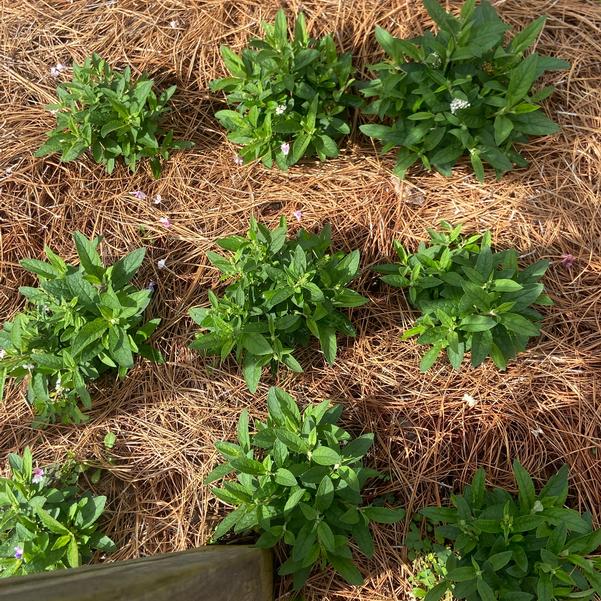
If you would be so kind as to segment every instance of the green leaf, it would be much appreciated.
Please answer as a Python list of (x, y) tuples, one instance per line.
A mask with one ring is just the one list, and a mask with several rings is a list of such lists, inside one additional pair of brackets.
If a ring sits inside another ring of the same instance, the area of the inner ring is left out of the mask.
[(256, 392), (262, 371), (262, 366), (259, 362), (258, 358), (251, 354), (246, 354), (242, 369), (244, 378), (249, 390), (253, 393)]
[(534, 505), (536, 498), (535, 488), (532, 480), (530, 476), (517, 459), (515, 459), (513, 463), (513, 471), (519, 491), (519, 500), (520, 506), (523, 511), (529, 511)]
[(100, 240), (100, 238), (91, 241), (80, 232), (74, 232), (73, 237), (81, 264), (87, 273), (101, 277), (104, 271), (102, 265), (102, 261), (96, 249)]
[(498, 279), (493, 281), (492, 286), (493, 289), (498, 292), (515, 292), (520, 290), (524, 287), (516, 281), (509, 279)]
[(122, 289), (135, 275), (143, 262), (145, 255), (145, 248), (140, 248), (133, 251), (120, 260), (116, 262), (113, 266), (111, 274), (111, 280), (116, 291)]
[(527, 95), (537, 77), (537, 73), (538, 65), (537, 66), (538, 56), (535, 54), (531, 54), (517, 65), (510, 73), (510, 77), (507, 92), (507, 102), (509, 107), (516, 105)]
[(269, 355), (273, 354), (273, 348), (264, 336), (258, 333), (253, 333), (251, 334), (245, 334), (242, 338), (242, 344), (245, 349), (254, 355)]
[(513, 129), (513, 122), (507, 117), (503, 115), (498, 115), (494, 121), (494, 129), (495, 143), (500, 146), (508, 137)]
[(339, 464), (342, 462), (342, 458), (337, 452), (332, 449), (324, 446), (320, 446), (312, 451), (311, 460), (320, 465), (327, 466)]
[(328, 509), (332, 503), (334, 496), (334, 486), (330, 476), (325, 476), (321, 481), (318, 487), (315, 498), (315, 507), (317, 510), (322, 512)]
[(354, 586), (360, 586), (363, 582), (363, 577), (358, 569), (350, 559), (328, 554), (328, 559), (333, 568), (338, 573), (350, 584)]
[(71, 531), (62, 524), (54, 518), (45, 510), (39, 505), (34, 505), (33, 508), (43, 525), (49, 530), (54, 533), (62, 535), (71, 535)]
[(337, 352), (337, 343), (335, 330), (327, 327), (320, 326), (318, 327), (320, 344), (326, 360), (330, 365), (334, 364)]
[(429, 351), (425, 353), (420, 362), (420, 371), (423, 373), (429, 370), (433, 365), (437, 359), (440, 354), (441, 349), (439, 345), (435, 345)]
[(101, 338), (108, 328), (107, 322), (102, 318), (99, 318), (87, 323), (81, 328), (73, 342), (71, 348), (71, 354), (75, 356), (81, 353), (86, 348)]
[(478, 577), (477, 582), (477, 589), (482, 601), (496, 601), (496, 596), (492, 589), (484, 579)]
[(74, 537), (72, 537), (68, 545), (67, 552), (67, 560), (70, 567), (74, 568), (79, 567), (80, 563), (79, 558), (79, 553), (77, 543)]
[(330, 527), (325, 521), (320, 521), (317, 527), (317, 536), (319, 541), (324, 547), (327, 551), (332, 553), (336, 551), (336, 544), (335, 540), (334, 535)]
[(396, 523), (405, 517), (405, 511), (399, 508), (395, 509), (391, 509), (383, 507), (369, 506), (371, 507), (365, 507), (361, 509), (362, 513), (371, 521), (379, 523), (388, 524)]
[(499, 316), (501, 323), (509, 330), (523, 336), (538, 336), (540, 333), (540, 326), (533, 323), (525, 317), (516, 313), (505, 313)]
[(297, 486), (297, 481), (294, 475), (288, 470), (284, 468), (278, 468), (275, 475), (275, 482), (283, 486), (290, 487)]
[(471, 315), (462, 319), (459, 326), (460, 329), (467, 332), (481, 332), (489, 330), (496, 326), (497, 322), (491, 317), (479, 315)]

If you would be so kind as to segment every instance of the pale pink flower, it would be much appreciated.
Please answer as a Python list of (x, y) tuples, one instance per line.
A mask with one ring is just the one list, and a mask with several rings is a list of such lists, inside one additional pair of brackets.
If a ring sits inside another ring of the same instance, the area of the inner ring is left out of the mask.
[(156, 194), (154, 198), (153, 199), (153, 204), (157, 205), (161, 203), (162, 202), (162, 198), (161, 194)]
[(43, 469), (38, 467), (37, 467), (33, 469), (32, 483), (36, 484), (42, 482), (44, 478), (45, 473)]
[(15, 546), (14, 549), (14, 555), (15, 559), (22, 559), (24, 551), (22, 547), (20, 546)]
[(285, 142), (281, 144), (281, 152), (286, 156), (289, 154), (290, 150), (290, 144), (287, 142)]
[(63, 71), (67, 68), (66, 66), (60, 63), (58, 63), (58, 64), (52, 67), (51, 66), (50, 72), (51, 76), (55, 78), (59, 77)]
[(241, 166), (244, 165), (244, 161), (243, 158), (238, 155), (237, 154), (234, 158), (234, 162), (237, 166)]
[(303, 213), (299, 210), (297, 210), (293, 212), (293, 216), (294, 216), (296, 220), (300, 222), (302, 218)]
[(164, 227), (167, 229), (171, 228), (172, 226), (172, 224), (169, 218), (167, 217), (162, 217), (159, 219), (159, 223)]
[(166, 266), (166, 259), (160, 259), (157, 263), (158, 270), (159, 269), (163, 270)]
[(146, 195), (143, 191), (139, 190), (137, 190), (132, 192), (131, 191), (131, 195), (138, 200), (142, 200), (146, 199)]

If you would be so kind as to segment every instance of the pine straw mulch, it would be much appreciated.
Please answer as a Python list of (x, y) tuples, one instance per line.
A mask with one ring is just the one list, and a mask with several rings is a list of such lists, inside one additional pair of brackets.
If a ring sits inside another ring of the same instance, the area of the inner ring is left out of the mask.
[[(186, 349), (194, 330), (186, 309), (206, 301), (208, 289), (218, 284), (217, 272), (207, 264), (205, 254), (218, 236), (245, 231), (250, 213), (273, 225), (279, 217), (302, 209), (302, 226), (313, 229), (332, 222), (335, 245), (361, 249), (364, 270), (357, 287), (372, 303), (353, 312), (358, 338), (341, 341), (338, 363), (330, 369), (313, 347), (302, 356), (307, 373), (293, 377), (282, 372), (278, 383), (304, 403), (329, 398), (345, 406), (344, 424), (354, 432), (375, 431), (377, 441), (369, 462), (391, 475), (390, 481), (373, 483), (367, 497), (389, 494), (410, 510), (441, 501), (468, 481), (477, 467), (486, 467), (490, 483), (512, 486), (510, 463), (517, 456), (540, 483), (565, 461), (571, 466), (572, 505), (601, 517), (601, 401), (601, 229), (598, 174), (601, 163), (601, 5), (595, 0), (552, 0), (496, 1), (503, 19), (519, 28), (541, 13), (550, 15), (537, 50), (570, 60), (572, 70), (547, 77), (559, 88), (547, 107), (563, 129), (556, 137), (533, 141), (526, 150), (531, 166), (480, 186), (465, 167), (457, 168), (451, 178), (415, 170), (403, 184), (390, 179), (391, 156), (381, 158), (369, 142), (356, 135), (339, 158), (324, 164), (308, 163), (285, 174), (255, 166), (239, 168), (232, 163), (235, 152), (212, 116), (222, 99), (210, 96), (207, 82), (224, 73), (217, 46), (225, 42), (239, 49), (257, 31), (260, 18), (271, 19), (280, 4), (271, 0), (145, 1), (119, 0), (115, 2), (15, 0), (0, 7), (1, 54), (0, 95), (0, 322), (23, 305), (16, 288), (32, 281), (17, 263), (26, 256), (40, 257), (44, 242), (72, 259), (71, 230), (104, 235), (103, 253), (111, 260), (143, 244), (149, 249), (139, 284), (155, 280), (159, 286), (150, 312), (164, 320), (156, 339), (168, 360), (164, 367), (140, 362), (124, 383), (107, 379), (98, 384), (88, 425), (31, 430), (31, 414), (20, 390), (9, 386), (0, 416), (1, 456), (30, 444), (40, 462), (62, 460), (68, 451), (107, 468), (97, 488), (109, 496), (107, 530), (120, 546), (113, 559), (125, 559), (203, 545), (225, 510), (203, 485), (203, 477), (217, 462), (213, 442), (233, 436), (238, 413), (247, 407), (254, 416), (264, 416), (267, 381), (253, 397), (232, 362), (218, 368)], [(398, 339), (413, 317), (400, 291), (379, 284), (368, 268), (391, 254), (391, 241), (397, 237), (413, 248), (441, 218), (463, 223), (468, 231), (490, 228), (499, 247), (516, 246), (528, 262), (547, 257), (552, 263), (545, 282), (556, 305), (546, 310), (542, 336), (502, 374), (488, 363), (475, 371), (466, 365), (459, 374), (440, 363), (424, 376), (417, 370), (422, 347)], [(175, 155), (155, 182), (145, 168), (132, 176), (120, 168), (111, 177), (87, 158), (64, 166), (54, 157), (36, 160), (32, 155), (54, 122), (42, 106), (53, 99), (56, 81), (48, 73), (52, 65), (82, 60), (94, 50), (118, 67), (131, 64), (136, 73), (147, 70), (161, 87), (176, 82), (175, 106), (170, 118), (179, 136), (196, 141), (195, 149)], [(303, 4), (313, 34), (335, 30), (338, 44), (353, 53), (360, 68), (378, 58), (372, 32), (376, 23), (407, 37), (431, 23), (418, 0), (357, 0), (345, 3), (314, 0)], [(404, 600), (409, 589), (402, 545), (406, 524), (375, 528), (377, 552), (373, 560), (358, 559), (366, 580), (364, 588), (352, 588), (330, 573), (313, 576), (305, 590), (306, 600)], [(110, 465), (101, 441), (109, 429), (118, 435)], [(559, 263), (567, 252), (577, 257), (571, 270)], [(288, 582), (278, 580), (279, 599), (287, 599)], [(139, 189), (149, 195), (146, 201), (135, 200), (129, 192)], [(157, 221), (166, 214), (174, 225), (167, 231)], [(301, 8), (295, 0), (284, 4), (290, 14)], [(157, 192), (164, 198), (159, 206), (150, 201)], [(463, 399), (466, 393), (478, 401), (473, 407)], [(167, 269), (157, 270), (157, 260), (166, 259)]]

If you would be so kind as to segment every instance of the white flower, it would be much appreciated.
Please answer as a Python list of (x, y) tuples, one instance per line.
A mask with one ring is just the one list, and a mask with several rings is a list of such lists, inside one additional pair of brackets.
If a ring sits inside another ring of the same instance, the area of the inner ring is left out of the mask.
[(543, 434), (543, 430), (539, 427), (530, 431), (536, 437), (541, 436), (539, 435)]
[(157, 263), (158, 270), (159, 269), (164, 269), (166, 266), (166, 259), (160, 259)]
[(300, 222), (302, 218), (302, 214), (303, 215), (301, 210), (297, 210), (293, 212), (293, 216), (294, 216), (296, 220)]
[(286, 110), (286, 105), (278, 105), (275, 111), (276, 115), (282, 115)]
[(172, 227), (172, 225), (171, 221), (168, 217), (164, 216), (165, 217), (162, 217), (158, 220), (160, 224), (164, 227), (168, 229)]
[(60, 75), (67, 67), (61, 63), (57, 63), (54, 67), (51, 67), (50, 72), (51, 76), (56, 78), (60, 76)]
[(162, 198), (161, 194), (156, 194), (154, 198), (153, 199), (153, 204), (157, 205), (161, 203), (162, 199)]
[(243, 158), (238, 155), (237, 154), (234, 158), (234, 162), (237, 166), (241, 166), (245, 163), (244, 162)]
[(462, 400), (467, 403), (467, 405), (471, 408), (475, 407), (478, 402), (474, 397), (466, 393), (465, 395), (464, 393)]
[(35, 365), (31, 364), (32, 363), (22, 364), (22, 368), (28, 370), (33, 370), (35, 367)]
[(0, 349), (0, 360), (4, 358), (6, 355), (6, 350), (4, 349)]
[(290, 144), (287, 142), (285, 142), (281, 144), (281, 152), (282, 152), (284, 156), (287, 156), (289, 154), (290, 148)]
[(178, 21), (176, 20), (171, 20), (169, 24), (170, 27), (174, 29), (176, 29), (179, 25)]
[(458, 112), (457, 111), (470, 107), (470, 103), (468, 101), (458, 98), (453, 98), (453, 99), (450, 104), (450, 110), (452, 114), (456, 114)]

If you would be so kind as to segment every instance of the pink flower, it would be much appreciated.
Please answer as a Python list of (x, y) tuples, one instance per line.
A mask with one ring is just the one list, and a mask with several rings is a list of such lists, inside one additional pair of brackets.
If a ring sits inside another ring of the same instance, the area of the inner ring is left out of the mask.
[(138, 190), (131, 192), (131, 194), (135, 199), (142, 200), (146, 199), (146, 195), (143, 191), (139, 190)]
[(237, 166), (241, 166), (244, 165), (244, 161), (243, 158), (238, 155), (237, 154), (234, 158), (234, 162)]
[(14, 557), (17, 559), (22, 559), (24, 551), (22, 547), (18, 546), (15, 546), (14, 549)]
[(281, 144), (281, 152), (286, 156), (289, 154), (290, 150), (290, 144), (287, 142), (285, 142)]
[(172, 224), (169, 218), (167, 217), (162, 217), (159, 219), (159, 223), (165, 227), (167, 229), (168, 229), (172, 227)]
[(575, 263), (576, 259), (573, 255), (568, 253), (569, 254), (566, 254), (562, 255), (561, 264), (565, 267), (569, 269), (571, 269)]
[(297, 210), (293, 212), (293, 216), (297, 219), (296, 220), (300, 222), (302, 218), (302, 211), (298, 210)]
[(45, 473), (43, 469), (38, 467), (36, 467), (35, 469), (34, 467), (32, 481), (35, 484), (42, 482), (44, 478)]

